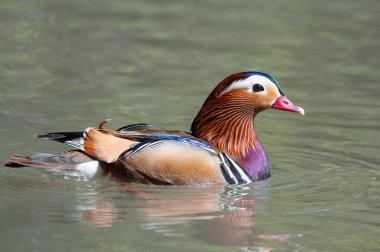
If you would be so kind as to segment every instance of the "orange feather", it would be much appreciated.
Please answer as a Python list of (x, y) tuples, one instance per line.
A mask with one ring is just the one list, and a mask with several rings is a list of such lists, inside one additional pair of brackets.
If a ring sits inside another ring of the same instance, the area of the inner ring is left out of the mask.
[(98, 130), (93, 128), (88, 128), (85, 135), (84, 142), (84, 149), (85, 153), (99, 160), (103, 161), (107, 163), (112, 163), (116, 162), (119, 157), (121, 153), (130, 148), (137, 143), (137, 142), (126, 139), (116, 137), (112, 135), (112, 131), (107, 130), (103, 129)]
[(255, 110), (253, 106), (252, 98), (245, 90), (233, 90), (222, 95), (221, 97), (213, 99), (208, 99), (194, 120), (192, 129), (194, 135), (216, 146), (221, 151), (227, 152), (230, 155), (237, 157), (244, 157), (247, 155), (249, 148), (255, 148), (256, 144), (256, 137), (253, 126), (253, 119), (255, 115)]

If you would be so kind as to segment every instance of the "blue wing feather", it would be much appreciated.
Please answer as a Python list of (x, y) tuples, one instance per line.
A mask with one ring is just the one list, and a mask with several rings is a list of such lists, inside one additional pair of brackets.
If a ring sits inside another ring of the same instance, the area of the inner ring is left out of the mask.
[(151, 137), (164, 140), (169, 140), (176, 141), (189, 144), (200, 147), (209, 151), (215, 152), (215, 151), (212, 145), (205, 141), (195, 139), (179, 136), (163, 134), (157, 134), (150, 136)]

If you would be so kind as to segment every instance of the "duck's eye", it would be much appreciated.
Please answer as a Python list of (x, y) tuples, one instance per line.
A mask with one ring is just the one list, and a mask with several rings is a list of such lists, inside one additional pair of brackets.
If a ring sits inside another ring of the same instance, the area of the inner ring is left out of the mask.
[(254, 84), (252, 87), (252, 91), (255, 92), (259, 92), (264, 91), (264, 87), (260, 84)]

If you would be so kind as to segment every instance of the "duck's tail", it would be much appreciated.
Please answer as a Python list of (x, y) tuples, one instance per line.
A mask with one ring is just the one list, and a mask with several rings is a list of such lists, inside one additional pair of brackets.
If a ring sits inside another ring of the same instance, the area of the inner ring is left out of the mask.
[[(73, 169), (77, 169), (77, 167), (83, 164), (93, 162), (98, 162), (84, 152), (84, 139), (87, 133), (81, 132), (58, 132), (48, 133), (37, 137), (58, 142), (63, 143), (78, 149), (78, 150), (69, 151), (65, 153), (59, 154), (55, 154), (41, 153), (34, 155), (30, 157), (18, 156), (14, 156), (7, 161), (3, 164), (8, 167), (32, 167), (45, 168), (64, 169), (68, 170)], [(102, 121), (100, 125), (101, 127), (104, 123), (109, 121), (109, 119)]]
[(4, 165), (8, 167), (33, 167), (50, 169), (71, 170), (77, 170), (87, 174), (91, 175), (95, 174), (99, 166), (99, 162), (93, 159), (81, 151), (68, 151), (68, 152), (56, 155), (52, 154), (44, 153), (37, 154), (30, 157), (16, 156), (9, 159)]
[[(19, 156), (15, 156), (9, 159), (4, 165), (8, 167), (34, 167), (51, 169), (74, 170), (82, 170), (86, 172), (87, 168), (91, 171), (95, 169), (99, 166), (99, 161), (102, 161), (102, 167), (104, 166), (103, 162), (108, 163), (115, 163), (120, 154), (136, 143), (135, 141), (119, 138), (112, 135), (112, 131), (105, 129), (104, 126), (111, 119), (106, 119), (99, 124), (99, 129), (92, 128), (88, 128), (83, 132), (56, 132), (38, 136), (42, 138), (67, 144), (77, 149), (79, 149), (60, 154), (54, 154), (42, 153), (34, 155), (30, 157)], [(130, 129), (123, 129), (123, 131), (127, 131)]]

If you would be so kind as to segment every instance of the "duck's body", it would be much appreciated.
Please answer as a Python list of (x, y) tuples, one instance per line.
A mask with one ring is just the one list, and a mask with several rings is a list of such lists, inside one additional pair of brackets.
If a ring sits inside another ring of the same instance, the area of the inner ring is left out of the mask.
[(294, 105), (284, 96), (277, 83), (273, 78), (265, 74), (256, 72), (245, 72), (231, 75), (222, 81), (211, 93), (193, 122), (190, 133), (178, 131), (167, 131), (155, 126), (142, 124), (126, 126), (115, 131), (104, 129), (104, 121), (100, 124), (98, 129), (88, 127), (85, 132), (65, 133), (50, 133), (41, 137), (71, 145), (80, 150), (58, 155), (38, 155), (28, 158), (15, 156), (7, 162), (6, 166), (32, 166), (52, 168), (75, 169), (82, 169), (86, 165), (100, 166), (108, 173), (120, 175), (124, 178), (142, 183), (191, 185), (196, 184), (238, 184), (261, 180), (270, 177), (270, 171), (267, 156), (255, 133), (253, 122), (257, 113), (270, 107), (303, 114), (303, 109)]

